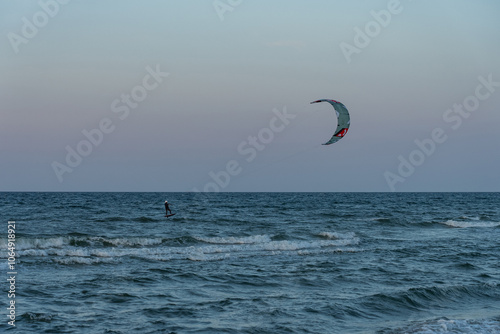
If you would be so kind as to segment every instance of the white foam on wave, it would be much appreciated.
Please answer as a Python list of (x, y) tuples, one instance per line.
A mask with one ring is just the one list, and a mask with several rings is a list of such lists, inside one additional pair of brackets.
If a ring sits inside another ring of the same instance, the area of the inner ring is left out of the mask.
[(84, 257), (68, 257), (66, 258), (58, 258), (54, 259), (55, 262), (59, 264), (66, 265), (76, 265), (80, 264), (85, 265), (91, 265), (103, 263), (110, 263), (114, 261), (111, 259), (94, 258)]
[(267, 235), (254, 235), (256, 236), (238, 237), (195, 237), (197, 240), (208, 243), (215, 244), (251, 244), (271, 242), (271, 238)]
[(427, 322), (423, 324), (419, 324), (412, 326), (404, 331), (405, 333), (422, 334), (447, 333), (479, 334), (487, 334), (500, 333), (500, 321), (487, 319), (475, 320), (458, 320), (448, 319), (441, 319)]
[(33, 257), (49, 257), (53, 256), (58, 257), (116, 257), (123, 256), (122, 251), (113, 249), (109, 250), (102, 249), (80, 248), (62, 248), (60, 249), (33, 249), (22, 251), (18, 253), (21, 258), (30, 256)]
[(71, 238), (67, 237), (55, 237), (51, 238), (18, 238), (16, 241), (16, 247), (18, 250), (31, 249), (43, 249), (57, 247), (62, 247), (70, 243)]
[(466, 219), (475, 221), (479, 221), (481, 218), (477, 216), (469, 217), (471, 216), (461, 216), (460, 219)]
[(355, 237), (355, 233), (353, 232), (342, 233), (334, 232), (322, 232), (317, 235), (328, 239), (354, 239)]
[[(162, 238), (131, 237), (129, 238), (115, 238), (93, 237), (55, 237), (51, 238), (17, 238), (15, 244), (17, 250), (31, 250), (44, 249), (61, 248), (77, 244), (78, 243), (87, 243), (92, 246), (97, 246), (109, 245), (119, 247), (124, 246), (131, 247), (150, 246), (160, 244), (164, 241)], [(7, 239), (0, 239), (0, 248), (7, 248)]]
[(470, 221), (463, 221), (447, 220), (449, 221), (441, 222), (441, 224), (457, 228), (487, 228), (500, 226), (500, 222), (490, 222)]
[[(182, 249), (176, 249), (177, 255), (170, 254), (169, 260), (180, 257), (186, 259), (196, 261), (208, 261), (221, 260), (233, 257), (238, 258), (257, 256), (270, 256), (284, 254), (311, 255), (320, 252), (340, 252), (344, 251), (340, 248), (349, 245), (355, 245), (360, 241), (356, 238), (351, 239), (330, 240), (312, 241), (298, 241), (288, 240), (272, 241), (250, 244), (232, 244), (208, 245), (197, 247), (190, 247)], [(352, 251), (351, 248), (345, 251)]]
[[(186, 259), (198, 261), (219, 260), (231, 257), (269, 256), (287, 253), (294, 253), (300, 255), (314, 254), (320, 252), (333, 252), (339, 252), (343, 251), (342, 247), (356, 245), (359, 243), (359, 239), (352, 233), (338, 234), (335, 238), (327, 240), (304, 241), (292, 240), (273, 240), (268, 236), (259, 236), (239, 238), (218, 238), (214, 240), (211, 237), (209, 240), (215, 243), (217, 240), (217, 245), (212, 244), (194, 247), (180, 248), (176, 248), (177, 255), (185, 255)], [(178, 256), (170, 256), (168, 259), (176, 258)], [(354, 251), (351, 247), (345, 251)]]
[(141, 237), (119, 238), (110, 238), (96, 237), (89, 240), (93, 241), (100, 242), (104, 244), (110, 244), (114, 246), (149, 246), (154, 245), (161, 244), (163, 240), (162, 238), (149, 238)]
[[(70, 238), (64, 237), (55, 237), (53, 238), (16, 238), (15, 243), (15, 248), (17, 252), (25, 250), (47, 249), (54, 248), (61, 248), (65, 246), (70, 244)], [(7, 249), (7, 239), (0, 239), (0, 249)], [(0, 253), (0, 258), (6, 258), (6, 253)]]

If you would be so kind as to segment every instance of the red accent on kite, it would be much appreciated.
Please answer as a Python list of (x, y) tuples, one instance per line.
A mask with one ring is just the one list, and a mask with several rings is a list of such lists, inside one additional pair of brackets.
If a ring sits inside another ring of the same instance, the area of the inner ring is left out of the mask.
[(344, 128), (342, 129), (334, 136), (342, 138), (347, 133), (348, 129), (349, 128)]

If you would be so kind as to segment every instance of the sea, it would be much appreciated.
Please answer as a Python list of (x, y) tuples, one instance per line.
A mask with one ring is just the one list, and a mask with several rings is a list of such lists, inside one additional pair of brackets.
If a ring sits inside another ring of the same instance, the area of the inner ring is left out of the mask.
[[(19, 333), (319, 333), (500, 333), (500, 193), (233, 193), (17, 192), (2, 192), (0, 196), (0, 263), (2, 278), (0, 332)], [(175, 215), (166, 219), (164, 203), (166, 199)]]

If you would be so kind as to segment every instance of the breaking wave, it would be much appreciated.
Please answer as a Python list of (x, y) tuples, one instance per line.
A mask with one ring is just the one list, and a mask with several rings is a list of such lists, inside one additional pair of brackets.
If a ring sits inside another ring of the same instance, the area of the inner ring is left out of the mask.
[(397, 329), (396, 331), (383, 331), (382, 333), (390, 334), (395, 333), (422, 334), (443, 333), (479, 334), (489, 334), (500, 333), (500, 319), (449, 319), (444, 317), (438, 319), (415, 323), (404, 328)]
[(270, 237), (266, 235), (254, 235), (256, 236), (240, 237), (213, 237), (209, 238), (205, 237), (195, 237), (197, 240), (208, 243), (215, 244), (251, 244), (268, 242), (272, 241)]
[[(160, 244), (163, 242), (163, 238), (132, 237), (126, 238), (86, 237), (54, 237), (50, 238), (20, 238), (16, 239), (16, 249), (19, 251), (40, 250), (47, 249), (61, 248), (69, 246), (82, 247), (113, 247), (122, 246), (135, 247), (148, 246)], [(0, 248), (7, 248), (7, 239), (0, 239)]]
[[(65, 265), (79, 264), (90, 265), (115, 261), (120, 261), (124, 257), (155, 261), (187, 260), (198, 261), (208, 261), (221, 260), (232, 257), (241, 258), (255, 256), (269, 256), (281, 254), (287, 254), (306, 255), (333, 252), (352, 252), (357, 250), (353, 247), (359, 243), (359, 239), (352, 233), (321, 232), (317, 235), (325, 239), (308, 241), (298, 240), (274, 240), (270, 235), (259, 235), (239, 237), (194, 237), (187, 245), (179, 246), (171, 246), (167, 239), (157, 238), (142, 238), (138, 237), (126, 238), (80, 237), (66, 237), (23, 239), (18, 240), (18, 254), (22, 261), (27, 261), (31, 257), (45, 258), (50, 261)], [(186, 236), (179, 239), (186, 239)]]
[(342, 233), (332, 232), (322, 232), (317, 235), (319, 236), (328, 239), (355, 239), (355, 233), (353, 232)]
[(448, 221), (440, 222), (440, 223), (451, 227), (460, 228), (488, 228), (500, 226), (500, 222), (487, 222), (476, 220), (470, 221), (466, 221), (446, 220)]

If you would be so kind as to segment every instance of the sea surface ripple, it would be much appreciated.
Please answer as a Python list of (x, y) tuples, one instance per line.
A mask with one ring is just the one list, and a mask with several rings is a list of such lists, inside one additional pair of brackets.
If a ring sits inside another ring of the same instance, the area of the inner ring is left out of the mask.
[[(4, 235), (0, 240), (0, 269), (7, 277), (7, 221), (16, 221), (17, 280), (16, 285), (16, 328), (7, 325), (7, 288), (4, 293), (4, 318), (0, 330), (16, 330), (23, 333), (404, 333), (500, 333), (500, 193), (171, 193), (0, 193), (0, 209), (4, 222)], [(176, 215), (165, 219), (163, 203), (167, 198)]]

